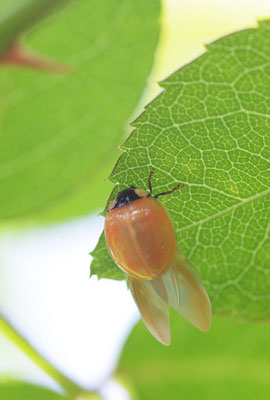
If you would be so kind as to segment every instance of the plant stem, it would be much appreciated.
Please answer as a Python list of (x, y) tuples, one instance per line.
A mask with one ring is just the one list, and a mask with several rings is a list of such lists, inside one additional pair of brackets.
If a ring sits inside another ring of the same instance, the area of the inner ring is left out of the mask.
[(25, 354), (40, 368), (56, 382), (64, 389), (71, 398), (75, 398), (79, 393), (86, 393), (87, 391), (79, 386), (76, 382), (73, 381), (62, 373), (56, 368), (44, 357), (36, 350), (32, 346), (15, 328), (4, 316), (0, 310), (0, 331), (11, 341)]

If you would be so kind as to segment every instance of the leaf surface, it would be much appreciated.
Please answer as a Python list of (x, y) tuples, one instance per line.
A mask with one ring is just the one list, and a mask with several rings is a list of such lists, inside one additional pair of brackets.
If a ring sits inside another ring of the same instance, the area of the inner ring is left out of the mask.
[(67, 399), (67, 397), (53, 391), (44, 387), (23, 382), (11, 382), (7, 383), (0, 383), (0, 398), (4, 400), (62, 400)]
[(199, 332), (174, 312), (171, 316), (172, 343), (170, 347), (163, 346), (154, 339), (141, 322), (132, 331), (123, 349), (116, 372), (116, 376), (131, 389), (132, 397), (140, 400), (161, 399), (179, 400), (177, 399), (226, 400), (252, 399), (264, 400), (270, 397), (270, 349), (269, 344), (270, 326), (263, 324), (235, 324), (231, 318), (226, 319), (219, 317), (214, 318), (211, 330), (207, 333)]
[[(27, 216), (36, 217), (42, 213), (43, 221), (86, 214), (102, 205), (103, 197), (111, 188), (102, 181), (108, 175), (111, 168), (114, 150), (124, 134), (124, 127), (135, 107), (145, 86), (147, 77), (152, 67), (154, 51), (157, 43), (159, 30), (158, 22), (159, 2), (155, 0), (146, 1), (140, 0), (135, 2), (123, 0), (104, 1), (82, 0), (73, 2), (59, 13), (35, 28), (27, 37), (25, 41), (28, 48), (70, 66), (71, 72), (65, 75), (56, 75), (30, 70), (1, 67), (0, 72), (1, 98), (0, 124), (0, 218)], [(2, 5), (10, 3), (6, 0)]]
[(0, 0), (1, 19), (0, 20), (0, 57), (16, 42), (22, 37), (22, 34), (53, 11), (70, 0), (24, 0), (19, 3), (17, 0), (13, 0), (8, 3), (4, 0)]
[[(169, 196), (159, 199), (167, 208), (175, 225), (177, 242), (184, 254), (195, 266), (210, 296), (214, 312), (235, 315), (244, 318), (261, 320), (270, 318), (270, 223), (270, 72), (270, 21), (261, 21), (256, 29), (249, 29), (226, 36), (207, 46), (207, 52), (188, 65), (179, 70), (161, 83), (164, 92), (146, 107), (145, 111), (133, 124), (135, 130), (122, 147), (124, 153), (117, 163), (110, 178), (113, 183), (120, 183), (119, 189), (133, 185), (138, 188), (146, 188), (149, 171), (155, 169), (152, 181), (154, 194), (173, 188), (179, 182), (184, 183), (185, 187)], [(98, 245), (99, 257), (94, 260), (96, 274), (102, 269), (102, 277), (113, 278), (112, 265), (102, 237)]]

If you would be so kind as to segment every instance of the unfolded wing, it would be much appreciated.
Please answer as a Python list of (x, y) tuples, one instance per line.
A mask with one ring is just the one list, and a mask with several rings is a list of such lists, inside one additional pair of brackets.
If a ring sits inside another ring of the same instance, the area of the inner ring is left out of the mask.
[(151, 281), (151, 284), (155, 290), (163, 300), (179, 312), (183, 317), (200, 330), (205, 332), (210, 328), (212, 316), (211, 304), (208, 296), (194, 268), (183, 256), (179, 250), (177, 250), (171, 265), (161, 276)]
[(197, 328), (202, 331), (206, 332), (210, 328), (212, 316), (211, 303), (194, 267), (185, 259), (179, 250), (177, 250), (171, 265), (162, 275), (152, 280), (147, 280), (134, 278), (128, 275), (128, 281), (132, 294), (146, 326), (156, 339), (167, 346), (170, 343), (169, 305), (177, 311), (187, 320)]
[(151, 281), (148, 280), (138, 279), (128, 276), (128, 280), (131, 292), (139, 310), (141, 314), (143, 320), (146, 326), (156, 339), (162, 343), (166, 345), (170, 345), (170, 333), (169, 314), (168, 305), (160, 296), (151, 284)]

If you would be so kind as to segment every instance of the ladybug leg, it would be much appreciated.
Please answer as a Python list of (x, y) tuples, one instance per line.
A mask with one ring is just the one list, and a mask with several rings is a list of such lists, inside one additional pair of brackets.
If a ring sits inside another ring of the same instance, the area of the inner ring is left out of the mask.
[(172, 190), (160, 193), (154, 196), (154, 198), (158, 198), (160, 196), (170, 194), (179, 189), (184, 187), (184, 184), (180, 185), (179, 183), (177, 186), (172, 189)]

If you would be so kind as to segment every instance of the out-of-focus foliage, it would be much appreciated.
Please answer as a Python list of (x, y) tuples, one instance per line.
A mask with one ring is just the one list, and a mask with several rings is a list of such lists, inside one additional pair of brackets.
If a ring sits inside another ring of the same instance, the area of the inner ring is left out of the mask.
[(116, 373), (132, 392), (134, 398), (142, 400), (159, 399), (177, 400), (181, 399), (220, 400), (236, 400), (240, 399), (251, 400), (264, 400), (270, 397), (270, 348), (269, 344), (270, 326), (263, 324), (235, 324), (233, 320), (215, 317), (209, 333), (202, 333), (190, 325), (175, 313), (171, 316), (172, 342), (171, 347), (164, 347), (154, 339), (141, 321), (133, 330), (124, 347)]
[(22, 382), (9, 382), (11, 383), (2, 384), (0, 382), (0, 399), (3, 400), (63, 400), (68, 398), (63, 396), (44, 387)]
[[(1, 97), (0, 128), (0, 218), (13, 217), (32, 214), (46, 220), (65, 218), (90, 212), (102, 204), (105, 195), (111, 187), (103, 181), (111, 169), (113, 156), (124, 132), (124, 128), (139, 99), (146, 84), (146, 79), (151, 69), (159, 31), (158, 21), (159, 11), (159, 2), (155, 0), (146, 1), (140, 0), (135, 2), (123, 0), (104, 1), (79, 0), (73, 2), (61, 12), (47, 20), (33, 30), (24, 40), (27, 46), (35, 51), (70, 66), (71, 72), (65, 75), (55, 75), (43, 72), (2, 66), (0, 72)], [(10, 6), (10, 0), (0, 5)]]
[[(186, 184), (183, 189), (159, 200), (166, 205), (175, 225), (177, 241), (184, 254), (196, 267), (210, 296), (214, 312), (234, 314), (242, 318), (270, 319), (270, 293), (270, 239), (269, 232), (270, 210), (270, 119), (270, 21), (262, 21), (258, 27), (229, 35), (207, 46), (206, 53), (162, 82), (163, 93), (147, 106), (145, 112), (132, 124), (136, 129), (122, 147), (125, 152), (119, 160), (110, 178), (113, 183), (120, 183), (119, 190), (132, 185), (138, 188), (146, 188), (149, 171), (155, 169), (152, 181), (154, 194), (168, 190), (180, 182)], [(115, 268), (106, 248), (104, 236), (102, 236), (95, 251), (92, 272), (101, 277), (115, 278)]]
[(0, 56), (6, 52), (14, 43), (21, 39), (23, 33), (45, 17), (49, 13), (53, 11), (62, 5), (69, 2), (71, 0), (22, 0), (19, 2), (16, 0), (9, 0), (9, 3), (5, 0), (0, 0)]

